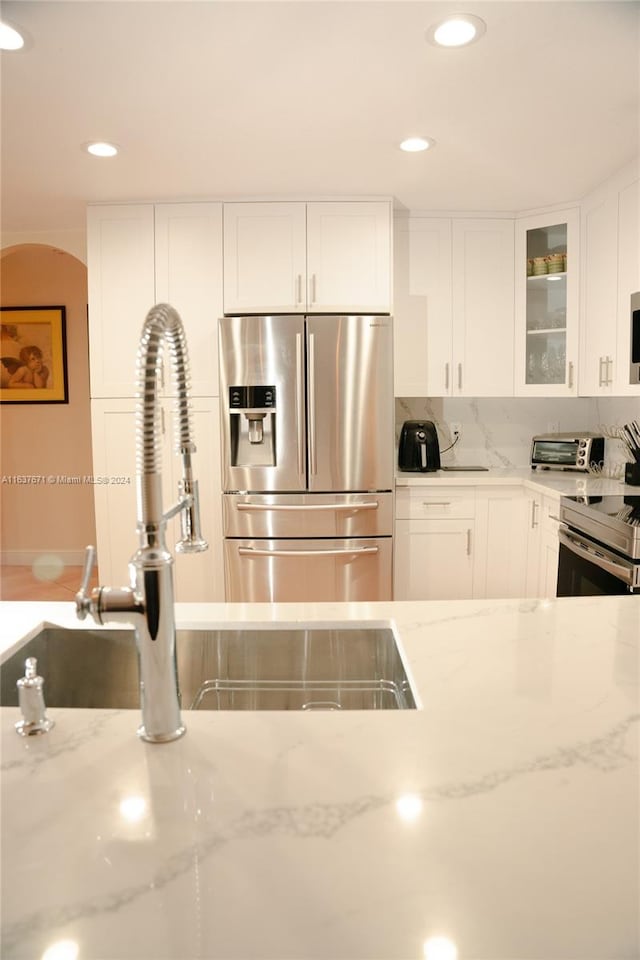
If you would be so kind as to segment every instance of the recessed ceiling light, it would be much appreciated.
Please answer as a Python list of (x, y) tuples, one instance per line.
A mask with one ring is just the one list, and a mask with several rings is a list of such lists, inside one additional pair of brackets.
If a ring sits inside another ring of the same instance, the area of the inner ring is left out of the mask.
[(114, 157), (118, 152), (118, 147), (112, 143), (104, 142), (92, 142), (84, 146), (85, 148), (91, 155), (98, 157)]
[(13, 51), (21, 49), (25, 42), (23, 36), (15, 29), (4, 22), (0, 22), (0, 50)]
[(479, 39), (486, 30), (486, 24), (478, 17), (466, 14), (456, 14), (431, 26), (427, 32), (427, 38), (429, 42), (437, 46), (456, 47), (467, 45)]
[(436, 145), (435, 142), (432, 138), (418, 137), (412, 137), (406, 139), (400, 143), (400, 149), (407, 152), (417, 152), (424, 151)]

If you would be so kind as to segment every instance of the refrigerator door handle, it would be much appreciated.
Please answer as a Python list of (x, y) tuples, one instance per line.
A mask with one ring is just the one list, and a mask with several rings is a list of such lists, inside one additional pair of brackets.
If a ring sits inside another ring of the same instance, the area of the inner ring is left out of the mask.
[(302, 334), (298, 333), (296, 336), (296, 408), (297, 442), (298, 474), (304, 478), (305, 466), (305, 448), (304, 425), (304, 392), (303, 369)]
[(317, 471), (316, 428), (315, 389), (315, 334), (309, 332), (308, 343), (309, 352), (308, 365), (308, 371), (309, 389), (308, 398), (309, 406), (308, 410), (309, 420), (308, 430), (309, 446), (309, 469), (311, 475), (315, 475)]
[(241, 556), (258, 557), (266, 557), (270, 558), (279, 557), (333, 557), (367, 555), (377, 554), (380, 549), (376, 546), (371, 547), (338, 549), (314, 550), (291, 550), (277, 549), (271, 550), (246, 547), (238, 547), (238, 554)]
[(368, 502), (337, 504), (332, 503), (322, 504), (259, 504), (248, 502), (243, 502), (236, 504), (237, 511), (255, 511), (262, 512), (266, 511), (285, 512), (307, 512), (330, 511), (353, 512), (365, 510), (377, 510), (379, 506), (379, 501), (366, 501)]

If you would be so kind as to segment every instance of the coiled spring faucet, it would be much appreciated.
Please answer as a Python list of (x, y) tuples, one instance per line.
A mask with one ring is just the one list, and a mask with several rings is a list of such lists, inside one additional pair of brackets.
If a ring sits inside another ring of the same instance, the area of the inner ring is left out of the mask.
[[(189, 377), (186, 339), (181, 319), (175, 309), (167, 304), (159, 304), (150, 309), (143, 326), (137, 356), (136, 462), (137, 527), (139, 546), (129, 564), (130, 588), (97, 587), (88, 594), (88, 584), (95, 558), (95, 547), (88, 546), (82, 585), (76, 596), (77, 616), (83, 620), (88, 613), (100, 624), (116, 621), (132, 623), (135, 628), (140, 670), (139, 681), (142, 721), (137, 735), (149, 742), (167, 742), (182, 736), (186, 730), (181, 719), (176, 657), (173, 570), (173, 559), (165, 544), (166, 520), (180, 513), (181, 539), (176, 545), (176, 552), (201, 552), (208, 547), (200, 532), (198, 487), (192, 473), (191, 456), (197, 450), (192, 438), (188, 394)], [(168, 349), (176, 398), (174, 414), (174, 446), (182, 461), (183, 475), (179, 485), (179, 501), (165, 513), (162, 508), (161, 457), (161, 413), (158, 398), (165, 344)]]

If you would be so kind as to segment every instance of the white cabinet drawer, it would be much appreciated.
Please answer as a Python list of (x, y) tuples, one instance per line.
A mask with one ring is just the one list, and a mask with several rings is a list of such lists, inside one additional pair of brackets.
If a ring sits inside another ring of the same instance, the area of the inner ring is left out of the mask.
[(436, 487), (427, 489), (423, 487), (396, 488), (396, 519), (473, 519), (475, 515), (475, 490), (444, 487)]

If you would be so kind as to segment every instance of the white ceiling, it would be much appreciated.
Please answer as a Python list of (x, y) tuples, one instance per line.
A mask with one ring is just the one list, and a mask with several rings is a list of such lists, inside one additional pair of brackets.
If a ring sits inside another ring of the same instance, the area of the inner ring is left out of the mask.
[[(411, 210), (519, 211), (578, 199), (638, 154), (640, 107), (640, 3), (590, 0), (463, 2), (297, 0), (293, 2), (188, 0), (116, 2), (3, 1), (1, 17), (27, 32), (27, 49), (2, 55), (2, 227), (6, 232), (83, 228), (87, 201), (258, 196), (391, 195)], [(425, 32), (443, 13), (474, 12), (488, 24), (484, 38), (465, 49), (437, 49), (425, 42)], [(80, 145), (92, 139), (114, 140), (123, 149), (115, 160), (96, 160), (83, 153)], [(403, 137), (419, 133), (435, 138), (438, 146), (424, 154), (403, 154), (396, 146)]]

